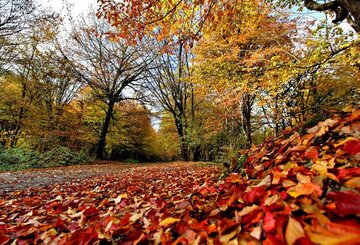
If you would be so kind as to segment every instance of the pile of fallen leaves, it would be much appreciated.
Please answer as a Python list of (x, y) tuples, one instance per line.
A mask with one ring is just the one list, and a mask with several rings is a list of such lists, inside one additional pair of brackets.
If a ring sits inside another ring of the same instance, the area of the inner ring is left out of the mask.
[(67, 183), (46, 188), (36, 188), (4, 194), (0, 202), (0, 244), (9, 244), (15, 241), (19, 244), (38, 243), (72, 244), (107, 243), (136, 244), (237, 244), (243, 243), (254, 244), (358, 244), (360, 240), (360, 226), (359, 222), (360, 210), (360, 109), (345, 113), (340, 113), (307, 130), (304, 135), (294, 132), (288, 132), (287, 137), (266, 142), (248, 152), (248, 157), (238, 173), (233, 173), (221, 181), (217, 177), (221, 170), (217, 167), (182, 163), (124, 170), (119, 173), (85, 180), (72, 181)]

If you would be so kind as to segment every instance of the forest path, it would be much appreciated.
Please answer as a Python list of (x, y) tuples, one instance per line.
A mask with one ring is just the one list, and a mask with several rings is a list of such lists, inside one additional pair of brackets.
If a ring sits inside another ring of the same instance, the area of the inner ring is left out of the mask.
[(142, 167), (144, 169), (153, 168), (169, 168), (182, 165), (187, 166), (201, 165), (201, 163), (189, 162), (152, 163), (127, 163), (111, 161), (97, 161), (87, 165), (79, 165), (62, 167), (35, 169), (31, 169), (19, 171), (14, 171), (0, 172), (0, 195), (7, 192), (14, 191), (20, 191), (29, 188), (45, 187), (49, 185), (65, 183), (66, 182), (79, 180), (106, 175), (122, 173), (130, 169), (140, 168), (140, 172)]

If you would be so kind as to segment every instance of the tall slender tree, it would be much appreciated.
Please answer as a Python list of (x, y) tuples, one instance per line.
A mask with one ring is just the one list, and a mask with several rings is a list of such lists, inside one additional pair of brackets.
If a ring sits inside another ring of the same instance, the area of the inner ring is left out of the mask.
[[(189, 61), (189, 50), (186, 48), (184, 43), (181, 42), (172, 46), (173, 53), (167, 53), (165, 52), (157, 56), (151, 69), (148, 70), (147, 82), (145, 85), (152, 95), (165, 111), (169, 112), (172, 115), (180, 141), (181, 156), (183, 160), (187, 161), (190, 157), (190, 152), (188, 139), (189, 123), (194, 117), (194, 95), (193, 84), (186, 82), (190, 76)], [(162, 46), (158, 42), (157, 47)], [(154, 50), (159, 50), (159, 48), (154, 48)]]

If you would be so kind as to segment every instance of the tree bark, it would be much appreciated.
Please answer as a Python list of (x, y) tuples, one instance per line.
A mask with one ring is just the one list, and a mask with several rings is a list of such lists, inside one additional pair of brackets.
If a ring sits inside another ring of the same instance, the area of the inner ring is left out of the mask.
[(97, 159), (104, 159), (105, 157), (104, 152), (105, 154), (106, 139), (106, 135), (107, 135), (110, 124), (111, 118), (113, 114), (113, 111), (115, 103), (115, 99), (111, 98), (112, 99), (109, 99), (108, 107), (105, 118), (100, 137), (98, 142), (98, 146), (96, 155)]
[(313, 0), (304, 0), (304, 4), (309, 10), (322, 11), (330, 10), (334, 12), (336, 15), (335, 20), (334, 18), (333, 23), (337, 23), (347, 19), (348, 22), (357, 33), (360, 33), (360, 1), (358, 0), (337, 0), (326, 3), (320, 4)]
[(245, 94), (242, 99), (242, 110), (243, 124), (243, 128), (246, 134), (247, 144), (246, 144), (248, 148), (250, 148), (252, 144), (252, 137), (251, 118), (251, 114), (254, 96), (250, 94)]
[[(18, 116), (15, 128), (12, 136), (10, 140), (10, 147), (13, 148), (16, 146), (18, 140), (22, 130), (22, 121), (25, 113), (25, 109), (23, 105), (20, 106), (20, 107)], [(25, 100), (27, 92), (27, 87), (26, 83), (22, 83), (22, 92), (21, 97), (22, 101), (26, 101)]]
[(174, 116), (175, 118), (175, 122), (177, 130), (178, 135), (180, 139), (180, 147), (182, 160), (187, 161), (189, 161), (189, 154), (187, 141), (186, 136), (186, 134), (184, 134), (184, 128), (182, 123), (180, 119), (176, 116)]

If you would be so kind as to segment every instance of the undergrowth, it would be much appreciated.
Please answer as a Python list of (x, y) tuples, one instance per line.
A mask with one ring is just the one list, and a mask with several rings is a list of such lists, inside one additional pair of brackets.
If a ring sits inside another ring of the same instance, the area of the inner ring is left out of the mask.
[(66, 147), (58, 147), (43, 153), (39, 153), (35, 151), (21, 148), (12, 148), (8, 149), (0, 148), (0, 171), (19, 170), (27, 169), (32, 168), (42, 168), (74, 165), (81, 164), (92, 161), (93, 159), (87, 155), (81, 152), (72, 151), (72, 150)]

